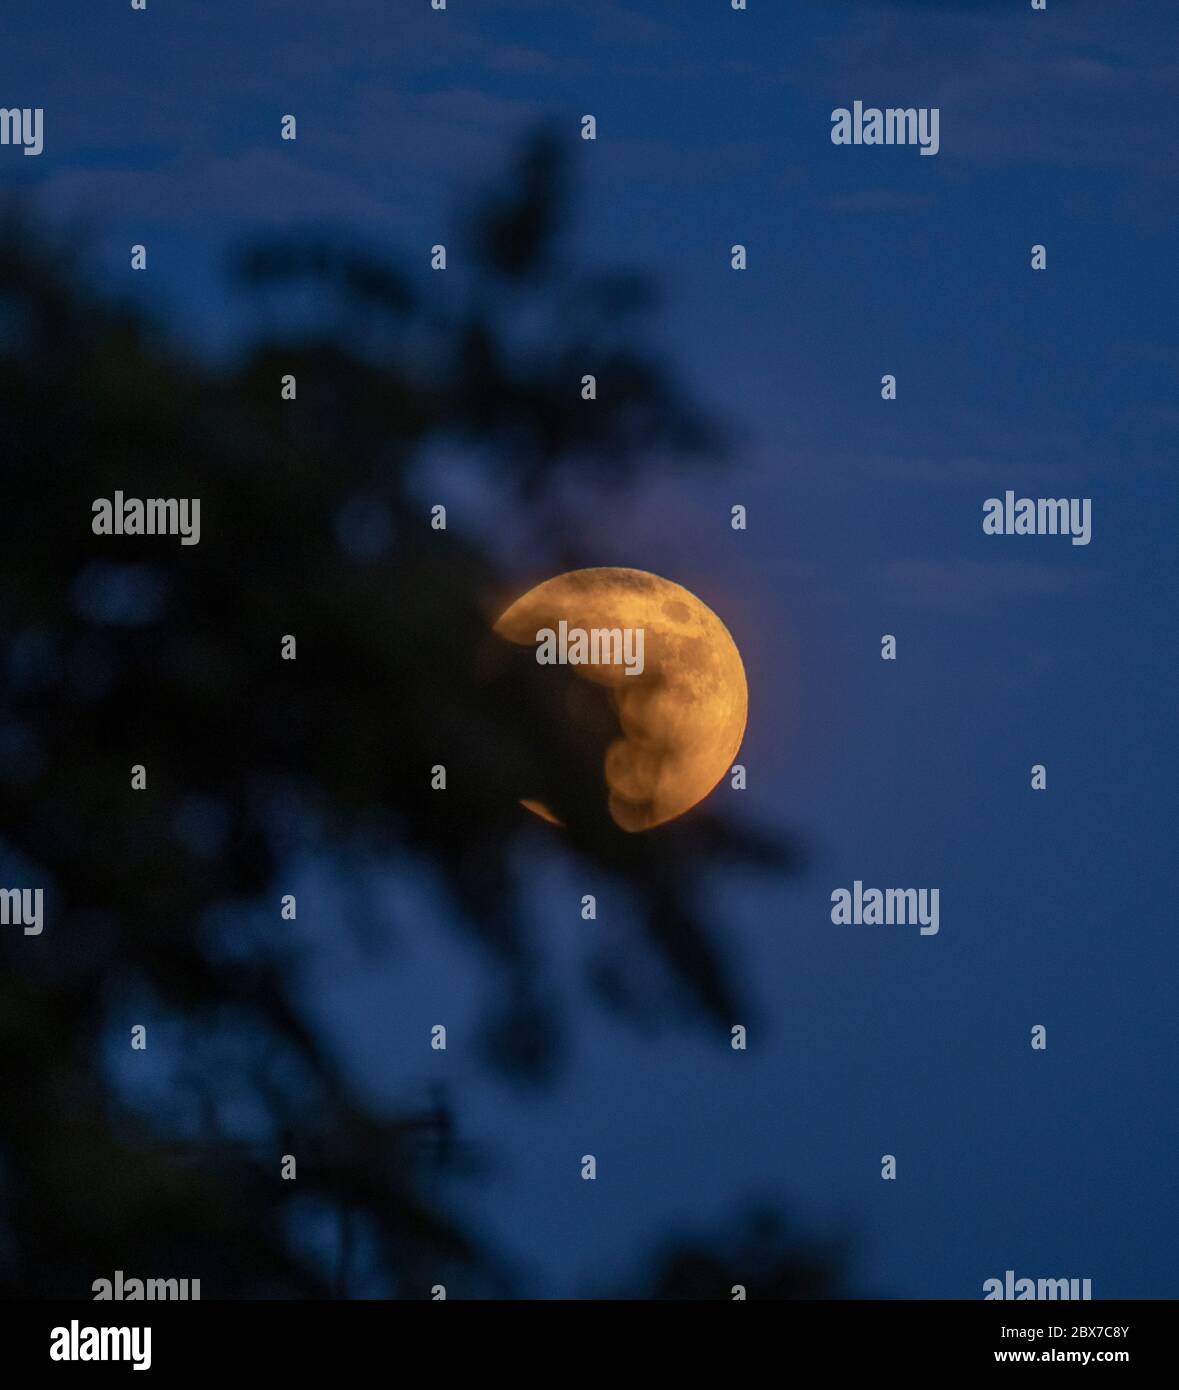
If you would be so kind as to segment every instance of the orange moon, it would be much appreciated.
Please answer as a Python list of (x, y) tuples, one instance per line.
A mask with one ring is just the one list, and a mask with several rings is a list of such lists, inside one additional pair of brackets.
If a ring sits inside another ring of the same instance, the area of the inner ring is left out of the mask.
[[(607, 687), (617, 711), (621, 735), (609, 745), (603, 768), (612, 819), (627, 832), (650, 829), (684, 814), (709, 794), (731, 767), (743, 739), (748, 713), (748, 687), (740, 653), (727, 629), (713, 611), (687, 589), (652, 573), (628, 568), (604, 567), (570, 571), (536, 586), (511, 605), (493, 626), (496, 632), (515, 644), (537, 648), (542, 629), (557, 630), (563, 620), (571, 630), (617, 629), (643, 632), (643, 670), (630, 676), (622, 665), (590, 662), (569, 668), (581, 678)], [(524, 804), (551, 821), (556, 818), (538, 801)]]

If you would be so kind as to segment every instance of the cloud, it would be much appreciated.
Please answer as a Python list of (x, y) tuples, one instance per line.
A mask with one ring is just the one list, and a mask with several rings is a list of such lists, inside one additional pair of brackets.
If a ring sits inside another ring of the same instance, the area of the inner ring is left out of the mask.
[(1008, 6), (880, 5), (863, 1), (844, 11), (848, 22), (799, 53), (782, 72), (789, 84), (842, 105), (856, 97), (875, 104), (935, 105), (941, 107), (942, 159), (988, 164), (1041, 163), (1066, 168), (1119, 170), (1172, 180), (1179, 170), (1173, 141), (1169, 138), (1179, 67), (1179, 7), (1160, 7), (1141, 0), (1120, 0), (1117, 5), (1082, 0), (1068, 7), (1065, 24), (1030, 12), (1016, 16)]
[(904, 605), (936, 609), (957, 614), (975, 614), (1013, 600), (1055, 597), (1089, 592), (1099, 581), (1098, 571), (1019, 560), (987, 562), (961, 559), (949, 561), (927, 560), (896, 560), (871, 568), (870, 577), (892, 601)]
[(276, 148), (252, 148), (237, 154), (208, 159), (183, 159), (158, 168), (123, 167), (67, 170), (49, 180), (42, 193), (46, 207), (67, 217), (90, 216), (105, 220), (115, 208), (121, 220), (143, 220), (206, 228), (211, 221), (247, 219), (259, 226), (288, 225), (294, 220), (323, 217), (362, 220), (386, 217), (389, 205), (373, 195), (362, 180), (347, 172), (310, 168)]
[(473, 87), (455, 86), (419, 93), (366, 82), (355, 87), (331, 124), (300, 118), (298, 141), (280, 142), (276, 116), (271, 141), (259, 144), (256, 128), (250, 126), (236, 149), (205, 135), (187, 140), (187, 152), (161, 160), (159, 148), (121, 150), (118, 163), (64, 163), (41, 184), (44, 207), (69, 217), (79, 214), (103, 220), (147, 219), (191, 226), (248, 219), (264, 227), (277, 222), (316, 220), (402, 222), (407, 185), (412, 181), (415, 207), (449, 197), (455, 177), (477, 178), (501, 165), (514, 140), (542, 116), (544, 108), (530, 101), (497, 96)]

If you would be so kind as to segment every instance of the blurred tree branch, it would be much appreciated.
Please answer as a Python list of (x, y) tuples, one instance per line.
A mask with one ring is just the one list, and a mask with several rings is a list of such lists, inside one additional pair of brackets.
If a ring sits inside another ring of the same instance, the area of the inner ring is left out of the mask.
[[(450, 1221), (430, 1194), (440, 1154), (422, 1151), (420, 1117), (374, 1115), (318, 1039), (293, 986), (294, 961), (278, 932), (244, 960), (208, 924), (223, 905), (275, 905), (277, 869), (305, 849), (311, 824), (319, 845), (413, 852), (445, 886), (452, 917), (491, 960), (488, 1060), (520, 1077), (551, 1078), (559, 1058), (560, 1010), (533, 982), (537, 952), (518, 850), (544, 832), (517, 803), (537, 770), (572, 790), (563, 850), (625, 887), (656, 957), (700, 1015), (728, 1025), (738, 1004), (734, 977), (699, 906), (702, 874), (722, 861), (782, 872), (795, 866), (794, 850), (705, 813), (650, 836), (628, 837), (590, 815), (582, 749), (558, 709), (486, 678), (488, 598), (505, 580), (477, 537), (432, 531), (409, 486), (412, 465), (432, 440), (472, 441), (524, 507), (550, 506), (563, 475), (612, 489), (658, 454), (701, 463), (715, 456), (719, 438), (635, 337), (651, 299), (641, 279), (620, 272), (580, 279), (562, 263), (559, 234), (567, 223), (564, 162), (552, 139), (537, 135), (506, 182), (483, 200), (468, 235), (479, 269), (457, 312), (429, 303), (397, 272), (345, 247), (296, 238), (254, 246), (237, 262), (238, 282), (262, 294), (310, 284), (317, 304), (338, 306), (334, 326), (262, 340), (230, 370), (200, 364), (133, 313), (95, 299), (36, 229), (10, 218), (0, 254), (0, 417), (5, 531), (0, 618), (0, 867), (26, 866), (46, 887), (52, 915), (43, 940), (0, 939), (0, 1213), (0, 1288), (27, 1293), (82, 1293), (110, 1267), (156, 1269), (160, 1256), (223, 1294), (329, 1294), (332, 1262), (307, 1256), (290, 1231), (276, 1177), (282, 1135), (301, 1137), (300, 1193), (353, 1213), (370, 1236), (387, 1293), (420, 1293), (452, 1271), (476, 1291), (506, 1288), (497, 1260)], [(200, 1094), (183, 1117), (137, 1114), (113, 1088), (101, 1047), (117, 1000), (132, 986), (185, 1024)], [(93, 537), (91, 502), (114, 494), (202, 498), (202, 541), (190, 550), (167, 538)], [(276, 1147), (264, 1162), (216, 1131), (217, 1093), (229, 1087), (251, 1096)], [(607, 958), (595, 968), (602, 999), (636, 1009), (629, 973)], [(595, 409), (583, 410), (575, 386), (587, 362), (610, 384)], [(182, 1161), (173, 1145), (193, 1141), (223, 1155), (216, 1164)], [(298, 635), (298, 662), (286, 668), (277, 654), (283, 633)], [(132, 762), (149, 767), (147, 792), (127, 791)], [(445, 796), (429, 789), (433, 761), (451, 770)], [(298, 377), (297, 405), (278, 400), (284, 373)]]

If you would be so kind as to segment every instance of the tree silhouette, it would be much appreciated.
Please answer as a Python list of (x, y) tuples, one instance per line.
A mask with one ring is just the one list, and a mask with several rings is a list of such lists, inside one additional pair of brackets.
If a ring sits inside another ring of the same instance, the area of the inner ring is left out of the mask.
[[(486, 1061), (527, 1083), (554, 1080), (565, 1020), (536, 983), (539, 954), (517, 848), (537, 842), (620, 883), (681, 1005), (728, 1027), (739, 992), (697, 904), (701, 873), (727, 860), (782, 871), (795, 864), (793, 849), (703, 812), (649, 835), (627, 836), (593, 813), (601, 792), (581, 736), (550, 692), (523, 681), (489, 631), (489, 607), (507, 583), (488, 548), (472, 535), (433, 530), (413, 477), (424, 451), (441, 443), (477, 449), (487, 471), (577, 551), (559, 499), (570, 477), (606, 496), (658, 456), (711, 467), (720, 441), (639, 339), (654, 300), (643, 280), (627, 274), (579, 276), (564, 260), (565, 166), (558, 144), (542, 133), (529, 140), (506, 183), (476, 203), (453, 304), (355, 248), (297, 237), (253, 246), (235, 264), (235, 285), (259, 304), (299, 292), (315, 310), (314, 326), (260, 333), (245, 357), (226, 368), (200, 362), (139, 315), (95, 298), (67, 254), (14, 212), (4, 226), (0, 259), (0, 408), (5, 537), (0, 584), (0, 879), (46, 886), (46, 929), (38, 939), (8, 927), (0, 940), (0, 1285), (8, 1294), (81, 1295), (112, 1269), (202, 1278), (208, 1296), (325, 1296), (349, 1291), (350, 1252), (363, 1249), (370, 1289), (415, 1297), (448, 1280), (467, 1293), (507, 1293), (513, 1285), (500, 1259), (448, 1216), (436, 1175), (477, 1163), (443, 1094), (417, 1114), (380, 1114), (333, 1057), (298, 1000), (299, 949), (278, 922), (281, 871), (312, 850), (347, 865), (409, 855), (446, 894), (444, 918), (487, 962)], [(91, 503), (118, 490), (130, 497), (200, 497), (201, 541), (92, 535)], [(109, 1040), (131, 1001), (167, 1025), (175, 1072), (147, 1110), (119, 1079)], [(602, 957), (593, 968), (599, 997), (619, 1009), (664, 1009), (625, 960)], [(539, 777), (558, 790), (569, 829), (549, 832), (518, 805)], [(575, 389), (587, 362), (608, 387), (589, 410)], [(298, 1182), (279, 1182), (279, 1157), (298, 1154)], [(449, 768), (445, 795), (429, 786), (434, 762)], [(147, 790), (130, 791), (132, 764), (148, 768)], [(279, 400), (284, 375), (297, 378), (297, 403)], [(297, 636), (297, 661), (279, 659), (283, 635)]]

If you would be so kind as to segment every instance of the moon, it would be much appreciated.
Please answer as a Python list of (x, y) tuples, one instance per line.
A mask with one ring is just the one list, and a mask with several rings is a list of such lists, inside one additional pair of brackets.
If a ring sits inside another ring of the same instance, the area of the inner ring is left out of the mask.
[[(689, 590), (655, 574), (630, 568), (600, 567), (570, 571), (543, 582), (512, 603), (493, 625), (496, 633), (518, 645), (536, 647), (541, 629), (557, 630), (562, 619), (572, 629), (643, 629), (643, 670), (629, 676), (622, 664), (588, 663), (569, 667), (580, 678), (608, 688), (622, 734), (607, 747), (603, 766), (610, 816), (624, 831), (648, 830), (683, 815), (706, 797), (729, 770), (743, 740), (748, 714), (748, 690), (743, 662), (733, 638), (716, 614)], [(525, 806), (552, 822), (558, 820), (540, 801), (524, 801)]]

